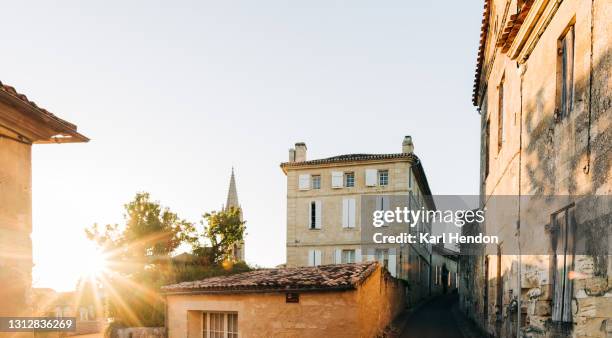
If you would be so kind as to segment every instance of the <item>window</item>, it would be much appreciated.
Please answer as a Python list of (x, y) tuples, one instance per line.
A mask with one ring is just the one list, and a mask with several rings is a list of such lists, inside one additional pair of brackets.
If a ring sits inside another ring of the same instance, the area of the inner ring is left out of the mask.
[(311, 178), (312, 182), (311, 183), (312, 189), (320, 189), (321, 187), (321, 176), (319, 175), (313, 175)]
[(322, 259), (322, 254), (320, 250), (309, 250), (308, 253), (308, 266), (316, 266), (321, 265)]
[(498, 152), (500, 151), (505, 141), (504, 124), (504, 116), (505, 112), (504, 101), (504, 85), (505, 77), (503, 77), (498, 87)]
[(376, 186), (377, 172), (377, 170), (375, 169), (366, 169), (365, 172), (365, 182), (366, 186), (371, 187)]
[(309, 214), (308, 212), (309, 220), (309, 229), (321, 229), (321, 212), (322, 210), (321, 201), (311, 201), (309, 205)]
[(302, 191), (305, 190), (309, 190), (311, 185), (311, 178), (309, 174), (300, 174), (298, 178), (298, 189)]
[(389, 174), (388, 170), (382, 170), (378, 171), (378, 185), (381, 186), (387, 186), (389, 182)]
[(342, 228), (355, 228), (356, 203), (354, 198), (343, 198), (342, 215)]
[(568, 116), (573, 108), (574, 84), (573, 78), (574, 72), (574, 28), (572, 25), (558, 43), (558, 58), (557, 63), (559, 70), (557, 73), (557, 84), (558, 101), (557, 113), (559, 119)]
[(551, 245), (553, 253), (550, 257), (552, 261), (550, 265), (551, 269), (551, 279), (553, 283), (553, 295), (552, 320), (555, 322), (562, 322), (567, 323), (572, 322), (571, 300), (573, 292), (572, 291), (573, 284), (570, 275), (574, 268), (574, 256), (575, 252), (574, 237), (575, 230), (574, 223), (574, 210), (573, 205), (571, 205), (551, 215)]
[(355, 263), (355, 250), (342, 250), (342, 258), (341, 262), (344, 263)]
[(343, 183), (343, 172), (337, 172), (335, 171), (331, 173), (332, 188), (336, 189), (341, 188), (343, 188), (344, 184)]
[(203, 331), (202, 338), (238, 338), (238, 313), (206, 312), (202, 312), (202, 329)]
[(347, 187), (354, 187), (355, 181), (355, 179), (354, 172), (348, 172), (344, 173), (344, 186)]
[(388, 268), (389, 264), (389, 256), (388, 249), (376, 249), (375, 252), (375, 259), (386, 268)]

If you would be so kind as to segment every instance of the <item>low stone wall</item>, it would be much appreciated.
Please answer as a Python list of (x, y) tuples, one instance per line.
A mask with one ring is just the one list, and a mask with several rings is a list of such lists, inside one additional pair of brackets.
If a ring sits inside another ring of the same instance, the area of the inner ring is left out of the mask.
[(165, 338), (167, 337), (166, 333), (166, 329), (163, 327), (132, 327), (128, 328), (118, 329), (116, 338)]

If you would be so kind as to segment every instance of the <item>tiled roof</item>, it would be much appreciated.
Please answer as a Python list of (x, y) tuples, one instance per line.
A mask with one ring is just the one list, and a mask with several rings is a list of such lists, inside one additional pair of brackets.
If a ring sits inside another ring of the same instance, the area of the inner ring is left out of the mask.
[(77, 132), (77, 126), (56, 116), (54, 114), (39, 106), (34, 102), (28, 99), (26, 95), (19, 93), (14, 87), (3, 84), (0, 80), (0, 94), (4, 94), (16, 101), (24, 104), (31, 108), (36, 114), (36, 118), (40, 119), (45, 123), (54, 125), (59, 131), (73, 137), (73, 138), (79, 142), (88, 141), (88, 138), (82, 135)]
[(372, 273), (379, 265), (375, 262), (363, 262), (365, 263), (328, 265), (313, 267), (282, 268), (272, 269), (263, 269), (227, 276), (216, 277), (195, 281), (185, 282), (161, 287), (163, 293), (193, 293), (262, 292), (305, 291), (344, 290), (354, 289)]
[(392, 159), (408, 159), (414, 162), (418, 162), (418, 157), (411, 153), (392, 153), (390, 154), (350, 154), (335, 156), (327, 158), (306, 161), (296, 162), (287, 162), (281, 163), (281, 168), (290, 167), (296, 167), (321, 164), (336, 163), (358, 161), (383, 160)]
[[(477, 60), (473, 90), (472, 102), (474, 106), (478, 106), (481, 75), (483, 67), (486, 46), (489, 21), (491, 6), (491, 0), (485, 0), (484, 3), (483, 17), (482, 21)], [(500, 47), (502, 53), (508, 52), (521, 26), (535, 1), (533, 0), (526, 0), (523, 4), (519, 13), (511, 15), (509, 20), (504, 29), (498, 41), (496, 41), (496, 47)]]
[(483, 17), (482, 21), (478, 52), (475, 74), (475, 78), (474, 82), (473, 91), (472, 101), (474, 106), (478, 106), (478, 99), (480, 84), (481, 73), (484, 60), (484, 56), (486, 47), (487, 33), (490, 8), (491, 7), (490, 0), (485, 0), (484, 3)]

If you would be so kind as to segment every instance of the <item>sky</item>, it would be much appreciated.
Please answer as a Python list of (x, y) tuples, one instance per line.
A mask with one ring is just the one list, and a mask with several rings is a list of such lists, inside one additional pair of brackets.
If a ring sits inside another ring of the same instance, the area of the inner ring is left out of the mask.
[(286, 180), (278, 164), (288, 159), (288, 149), (296, 142), (306, 142), (310, 159), (349, 153), (399, 153), (404, 135), (412, 135), (416, 153), (422, 160), (433, 194), (478, 194), (479, 154), (479, 115), (470, 103), (483, 1), (335, 0), (286, 1), (260, 0), (256, 1), (15, 1), (4, 4), (0, 15), (5, 31), (0, 59), (0, 82), (14, 86), (42, 107), (75, 124), (91, 141), (85, 144), (35, 145), (33, 152), (33, 286), (72, 290), (88, 257), (93, 257), (94, 247), (84, 236), (84, 229), (94, 224), (122, 223), (124, 204), (143, 190), (185, 219), (198, 223), (203, 213), (220, 208), (226, 197), (231, 168), (235, 168), (239, 199), (247, 222), (246, 262), (269, 268), (285, 262)]

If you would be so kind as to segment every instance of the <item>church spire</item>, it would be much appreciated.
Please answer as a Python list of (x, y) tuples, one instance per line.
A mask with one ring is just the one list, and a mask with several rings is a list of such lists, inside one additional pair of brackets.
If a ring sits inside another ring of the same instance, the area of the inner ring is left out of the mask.
[(231, 175), (229, 184), (229, 188), (228, 192), (227, 199), (225, 206), (225, 210), (227, 210), (231, 207), (239, 208), (239, 205), (237, 192), (235, 180), (234, 168), (232, 167)]

